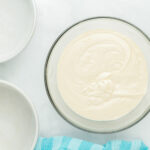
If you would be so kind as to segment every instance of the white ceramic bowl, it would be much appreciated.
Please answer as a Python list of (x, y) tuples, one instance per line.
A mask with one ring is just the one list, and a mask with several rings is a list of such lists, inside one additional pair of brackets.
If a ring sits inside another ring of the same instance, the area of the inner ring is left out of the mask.
[(38, 134), (38, 121), (36, 112), (33, 106), (26, 96), (15, 86), (5, 81), (0, 81), (0, 150), (33, 150), (37, 140)]
[(17, 54), (23, 50), (29, 41), (33, 33), (35, 27), (36, 21), (36, 11), (35, 4), (34, 0), (0, 0), (0, 62), (3, 62), (8, 60), (17, 55)]
[[(48, 94), (52, 103), (61, 116), (66, 120), (72, 124), (82, 129), (89, 131), (95, 132), (108, 133), (118, 131), (129, 127), (136, 123), (149, 111), (150, 107), (150, 83), (148, 83), (148, 91), (145, 96), (141, 101), (139, 105), (132, 111), (126, 115), (120, 118), (121, 119), (106, 121), (99, 121), (89, 120), (78, 115), (69, 108), (65, 103), (62, 97), (61, 96), (57, 86), (57, 65), (60, 57), (66, 45), (73, 39), (81, 34), (90, 30), (100, 29), (113, 30), (117, 32), (119, 32), (133, 40), (140, 48), (142, 51), (146, 59), (148, 66), (149, 72), (150, 70), (150, 42), (148, 38), (140, 29), (129, 23), (123, 20), (115, 18), (107, 17), (96, 17), (98, 18), (93, 18), (82, 21), (77, 23), (69, 28), (61, 34), (55, 42), (51, 49), (49, 54), (48, 55), (45, 67), (45, 83), (47, 91)], [(149, 77), (150, 79), (150, 75), (149, 73)]]

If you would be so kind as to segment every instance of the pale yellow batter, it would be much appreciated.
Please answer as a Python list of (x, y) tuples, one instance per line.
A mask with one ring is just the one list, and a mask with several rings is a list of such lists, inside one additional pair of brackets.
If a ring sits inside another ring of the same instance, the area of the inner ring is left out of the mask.
[(96, 30), (85, 33), (76, 38), (67, 45), (62, 54), (59, 61), (57, 71), (57, 80), (58, 88), (62, 97), (67, 105), (75, 112), (81, 116), (93, 120), (112, 120), (117, 119), (128, 113), (136, 107), (145, 94), (147, 89), (148, 79), (148, 74), (146, 62), (144, 57), (141, 51), (133, 41), (121, 34), (113, 31)]

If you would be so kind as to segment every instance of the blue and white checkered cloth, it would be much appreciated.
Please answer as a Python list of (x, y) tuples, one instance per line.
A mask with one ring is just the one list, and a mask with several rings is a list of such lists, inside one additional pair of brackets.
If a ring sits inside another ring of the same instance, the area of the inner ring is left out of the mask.
[(149, 148), (141, 141), (133, 141), (131, 142), (118, 140), (116, 141), (111, 141), (107, 143), (104, 145), (100, 145), (85, 141), (79, 139), (62, 136), (58, 136), (60, 137), (43, 138), (42, 137), (38, 139), (37, 146), (36, 144), (35, 150), (149, 150)]

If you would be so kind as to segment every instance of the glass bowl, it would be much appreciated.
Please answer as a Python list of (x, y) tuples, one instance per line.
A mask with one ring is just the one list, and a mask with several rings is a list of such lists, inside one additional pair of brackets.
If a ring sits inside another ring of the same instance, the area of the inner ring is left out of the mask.
[(72, 40), (77, 36), (81, 34), (90, 30), (100, 29), (113, 30), (117, 32), (119, 32), (133, 40), (139, 47), (142, 51), (144, 55), (147, 62), (148, 68), (148, 74), (149, 76), (150, 60), (150, 43), (149, 39), (146, 34), (137, 27), (134, 25), (121, 19), (109, 17), (95, 17), (97, 18), (92, 18), (81, 21), (73, 25), (63, 32), (56, 40), (50, 50), (49, 54), (48, 54), (45, 66), (45, 84), (47, 93), (51, 102), (59, 114), (67, 121), (73, 125), (81, 129), (88, 131), (99, 133), (109, 133), (119, 131), (127, 128), (133, 125), (139, 121), (149, 112), (150, 106), (150, 88), (149, 79), (148, 82), (148, 87), (147, 92), (144, 97), (136, 107), (135, 109), (134, 109), (126, 115), (116, 120), (104, 121), (96, 121), (87, 119), (80, 116), (71, 110), (65, 103), (62, 97), (61, 96), (57, 86), (57, 76), (56, 78), (57, 70), (57, 65), (62, 52), (68, 43)]

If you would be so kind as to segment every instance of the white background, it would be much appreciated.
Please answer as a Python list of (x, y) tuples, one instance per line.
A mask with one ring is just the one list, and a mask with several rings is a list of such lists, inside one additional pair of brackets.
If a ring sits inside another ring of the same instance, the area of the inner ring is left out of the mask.
[(35, 32), (31, 41), (28, 45), (23, 52), (13, 59), (7, 62), (0, 65), (0, 79), (6, 80), (15, 84), (23, 90), (31, 99), (37, 110), (39, 116), (39, 120), (40, 126), (39, 136), (49, 137), (51, 136), (62, 135), (80, 138), (86, 140), (101, 144), (105, 143), (109, 140), (121, 139), (128, 140), (140, 139), (144, 141), (150, 147), (150, 113), (141, 121), (137, 124), (130, 128), (120, 132), (111, 134), (99, 134), (89, 133), (76, 128), (69, 124), (65, 121), (58, 115), (49, 101), (48, 97), (45, 90), (44, 83), (44, 66), (47, 54), (52, 44), (59, 34), (65, 29), (71, 25), (81, 20), (89, 17), (100, 16), (107, 16), (118, 17), (128, 21), (134, 24), (140, 28), (150, 37), (150, 0), (37, 0), (38, 12), (38, 17), (37, 26)]

